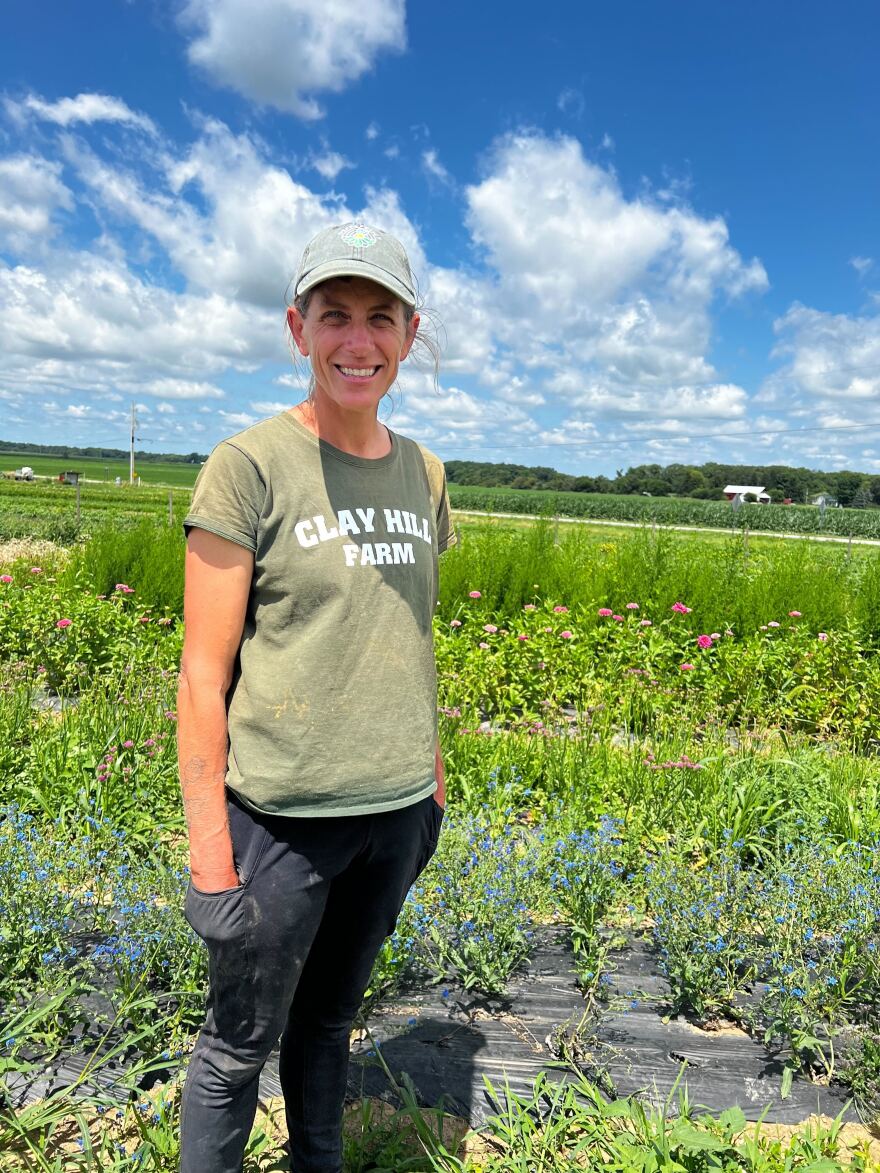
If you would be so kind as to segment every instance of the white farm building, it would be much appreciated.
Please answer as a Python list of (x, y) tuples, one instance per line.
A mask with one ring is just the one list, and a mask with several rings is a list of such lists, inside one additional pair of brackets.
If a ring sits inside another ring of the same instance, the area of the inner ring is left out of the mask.
[(741, 503), (751, 498), (762, 504), (769, 504), (771, 500), (770, 495), (765, 492), (765, 486), (759, 486), (727, 485), (723, 491), (726, 499), (732, 502), (737, 502)]

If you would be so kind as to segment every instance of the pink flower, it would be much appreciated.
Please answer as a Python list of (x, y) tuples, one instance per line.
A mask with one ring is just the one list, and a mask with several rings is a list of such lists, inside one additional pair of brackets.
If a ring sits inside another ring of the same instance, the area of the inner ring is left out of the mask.
[(611, 616), (613, 620), (618, 622), (622, 622), (624, 617), (618, 614), (614, 614)]
[(173, 621), (171, 617), (165, 617), (161, 618), (157, 621), (158, 625), (165, 626), (170, 626)]
[(519, 641), (524, 642), (529, 640), (531, 638), (527, 635), (525, 634), (521, 634), (517, 637)]
[(545, 626), (542, 630), (546, 633), (551, 633), (553, 629), (549, 626)]
[(523, 608), (524, 611), (534, 611), (537, 609), (535, 604), (526, 604)]
[(603, 617), (609, 617), (613, 614), (612, 609), (604, 607), (598, 609), (598, 616)]
[(567, 630), (564, 631), (560, 632), (560, 638), (565, 639), (569, 639), (573, 638), (573, 632)]
[(469, 597), (473, 599), (478, 599), (482, 597), (481, 592), (477, 590), (469, 591)]
[(122, 748), (133, 748), (134, 744), (133, 740), (130, 739), (122, 742)]
[(792, 610), (787, 613), (791, 617), (798, 618), (802, 616), (801, 612), (797, 610)]
[(117, 583), (114, 589), (119, 592), (124, 594), (135, 593), (133, 588), (124, 583)]
[(13, 580), (12, 576), (7, 574), (3, 574), (5, 575), (0, 575), (0, 582), (7, 583), (11, 583)]
[(714, 633), (711, 633), (711, 639), (714, 641), (720, 639), (721, 637), (720, 633), (716, 632), (712, 632)]
[(481, 649), (485, 650), (489, 648), (488, 644), (484, 642), (480, 642), (478, 646)]
[(693, 670), (695, 666), (691, 663), (685, 662), (680, 665), (680, 670), (684, 672)]
[(734, 636), (734, 632), (733, 630), (729, 628), (725, 630), (725, 636), (732, 637)]
[(143, 624), (146, 624), (151, 622), (150, 616), (141, 616), (137, 621)]
[(770, 628), (776, 628), (781, 627), (779, 623), (775, 621), (769, 621), (767, 625)]
[(682, 614), (686, 614), (691, 612), (692, 608), (688, 607), (682, 603), (677, 601), (672, 605), (671, 610), (674, 612)]
[(639, 625), (640, 626), (645, 628), (652, 626), (652, 621), (645, 619), (641, 619)]
[(498, 629), (497, 625), (490, 624), (486, 624), (483, 628), (484, 632), (489, 634), (493, 634), (497, 633)]
[(60, 629), (64, 629), (72, 625), (72, 621), (67, 618), (63, 618), (56, 622), (56, 628)]
[(635, 602), (630, 602), (626, 604), (626, 610), (639, 610), (640, 605)]
[(36, 575), (42, 574), (42, 568), (35, 566), (30, 568), (30, 573)]
[(565, 606), (561, 605), (558, 605), (553, 608), (554, 613), (568, 613), (569, 609)]
[(697, 639), (697, 646), (702, 649), (707, 649), (713, 647), (713, 640), (711, 636), (706, 634), (700, 634)]
[(455, 628), (462, 626), (462, 621), (457, 619), (453, 619), (450, 623), (450, 627)]
[(175, 711), (171, 710), (165, 710), (164, 715), (167, 720), (173, 721), (177, 721), (177, 715)]
[(829, 637), (827, 633), (823, 632), (819, 632), (817, 637), (819, 641), (827, 641)]

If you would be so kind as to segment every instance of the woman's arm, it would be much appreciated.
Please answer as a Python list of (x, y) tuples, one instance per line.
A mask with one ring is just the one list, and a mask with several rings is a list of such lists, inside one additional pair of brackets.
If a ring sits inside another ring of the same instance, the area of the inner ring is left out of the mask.
[(438, 738), (435, 750), (435, 777), (437, 784), (437, 789), (434, 794), (435, 801), (445, 809), (446, 798), (445, 795), (445, 772), (444, 763), (442, 757), (440, 743)]
[(178, 758), (182, 793), (189, 834), (191, 876), (194, 886), (207, 893), (238, 885), (228, 826), (225, 788), (228, 748), (226, 698), (240, 644), (254, 564), (253, 553), (242, 546), (201, 529), (191, 529), (187, 544), (184, 607), (185, 632), (178, 693)]

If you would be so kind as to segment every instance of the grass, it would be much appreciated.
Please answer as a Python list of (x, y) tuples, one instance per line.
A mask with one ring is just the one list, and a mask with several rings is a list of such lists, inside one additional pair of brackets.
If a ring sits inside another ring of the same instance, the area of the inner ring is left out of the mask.
[[(74, 470), (89, 482), (114, 483), (116, 476), (128, 483), (130, 468), (128, 460), (105, 460), (94, 457), (73, 456), (69, 457), (5, 452), (0, 455), (0, 472), (7, 473), (23, 466), (30, 466), (38, 477), (56, 478), (64, 472)], [(142, 484), (185, 487), (193, 486), (201, 466), (177, 462), (135, 461), (135, 474), (140, 477)]]
[[(670, 986), (669, 1006), (706, 1019), (723, 1014), (784, 1049), (792, 1077), (842, 1080), (868, 1114), (880, 1105), (880, 911), (880, 672), (876, 657), (879, 558), (808, 543), (756, 545), (648, 530), (598, 533), (540, 524), (467, 526), (461, 546), (444, 557), (436, 632), (443, 744), (451, 809), (438, 854), (412, 893), (374, 971), (370, 1005), (414, 976), (498, 994), (530, 953), (534, 924), (558, 919), (569, 926), (585, 1007), (600, 1007), (610, 938), (648, 930)], [(170, 1172), (176, 1165), (178, 1086), (201, 1007), (205, 960), (180, 912), (186, 858), (174, 752), (174, 680), (180, 646), (181, 532), (134, 517), (132, 529), (104, 528), (56, 563), (25, 560), (3, 570), (0, 593), (0, 775), (6, 807), (0, 818), (0, 1083), (59, 1049), (99, 1066), (113, 1053), (128, 1053), (130, 1100), (112, 1108), (93, 1095), (61, 1093), (20, 1114), (0, 1105), (0, 1170)], [(710, 1117), (677, 1092), (665, 1107), (611, 1099), (573, 1070), (567, 1088), (542, 1080), (525, 1099), (496, 1088), (498, 1112), (479, 1141), (467, 1141), (439, 1114), (419, 1108), (407, 1081), (397, 1079), (401, 1108), (389, 1116), (367, 1101), (354, 1116), (347, 1143), (346, 1173), (408, 1169), (450, 1173), (563, 1172), (578, 1168), (761, 1171), (880, 1167), (831, 1120), (778, 1140), (744, 1122), (735, 1109)], [(251, 1139), (247, 1171), (283, 1169), (276, 1128), (266, 1118)], [(140, 1086), (150, 1067), (162, 1069), (163, 1083), (147, 1097)], [(719, 637), (699, 648), (697, 635), (715, 630)], [(743, 999), (756, 980), (765, 993)]]

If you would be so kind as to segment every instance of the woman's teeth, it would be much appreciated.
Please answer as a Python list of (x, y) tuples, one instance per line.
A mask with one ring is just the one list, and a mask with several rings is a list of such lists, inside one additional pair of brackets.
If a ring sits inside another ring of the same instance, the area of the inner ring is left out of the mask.
[(353, 377), (369, 377), (374, 375), (379, 368), (377, 367), (363, 368), (363, 369), (340, 366), (337, 368), (345, 375)]

